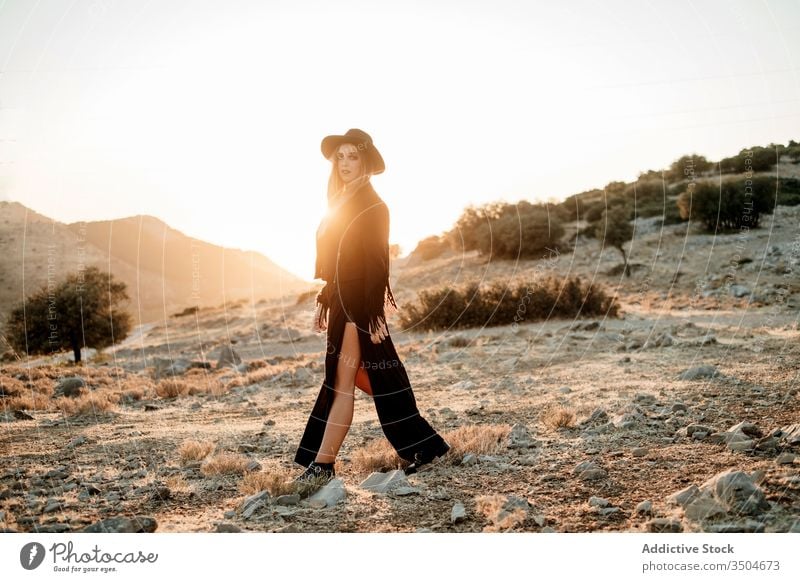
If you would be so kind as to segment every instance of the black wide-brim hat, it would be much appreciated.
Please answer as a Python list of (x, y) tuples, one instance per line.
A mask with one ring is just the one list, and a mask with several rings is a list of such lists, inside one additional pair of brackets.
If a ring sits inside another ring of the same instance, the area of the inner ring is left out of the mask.
[(369, 134), (359, 129), (350, 129), (343, 135), (329, 135), (324, 138), (321, 143), (321, 150), (323, 155), (326, 159), (330, 159), (333, 154), (340, 145), (344, 143), (349, 143), (353, 145), (370, 159), (373, 174), (379, 174), (385, 170), (385, 163), (380, 153), (374, 145)]

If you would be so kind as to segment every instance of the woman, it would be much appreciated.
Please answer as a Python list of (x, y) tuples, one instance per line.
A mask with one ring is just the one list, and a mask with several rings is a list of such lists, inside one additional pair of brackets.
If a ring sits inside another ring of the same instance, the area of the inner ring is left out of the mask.
[(315, 278), (325, 279), (326, 284), (316, 297), (315, 331), (327, 331), (324, 380), (302, 437), (294, 460), (307, 469), (294, 480), (300, 484), (322, 484), (335, 477), (334, 461), (352, 421), (355, 385), (373, 397), (380, 422), (385, 435), (400, 457), (410, 463), (404, 473), (409, 474), (429, 467), (444, 456), (451, 447), (419, 413), (406, 371), (397, 353), (386, 324), (387, 309), (397, 310), (389, 283), (389, 211), (370, 183), (371, 176), (385, 171), (384, 161), (368, 134), (358, 129), (351, 129), (343, 135), (329, 135), (321, 141), (322, 154), (333, 163), (328, 185), (328, 211), (317, 232), (317, 254)]

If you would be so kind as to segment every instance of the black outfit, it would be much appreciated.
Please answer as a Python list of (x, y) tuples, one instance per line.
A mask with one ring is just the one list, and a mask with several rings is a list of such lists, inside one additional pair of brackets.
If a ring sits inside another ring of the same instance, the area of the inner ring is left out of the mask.
[(385, 305), (387, 301), (396, 307), (389, 283), (389, 212), (384, 202), (368, 182), (340, 206), (325, 232), (317, 241), (317, 260), (315, 277), (326, 280), (325, 288), (316, 297), (322, 309), (321, 320), (327, 315), (327, 343), (324, 379), (294, 459), (299, 464), (306, 467), (315, 459), (320, 447), (333, 399), (337, 366), (340, 356), (346, 321), (356, 322), (362, 363), (368, 375), (378, 416), (384, 433), (401, 458), (413, 463), (416, 454), (434, 456), (446, 450), (447, 445), (442, 438), (419, 413), (408, 376), (389, 334), (379, 343), (372, 343), (370, 336), (370, 325), (385, 321)]

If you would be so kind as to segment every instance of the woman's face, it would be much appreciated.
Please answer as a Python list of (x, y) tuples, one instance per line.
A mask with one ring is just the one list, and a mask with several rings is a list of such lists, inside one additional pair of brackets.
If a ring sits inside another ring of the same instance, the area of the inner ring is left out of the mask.
[(335, 158), (340, 178), (346, 183), (350, 182), (361, 175), (362, 171), (362, 165), (360, 153), (354, 144), (345, 143), (340, 145), (337, 150)]

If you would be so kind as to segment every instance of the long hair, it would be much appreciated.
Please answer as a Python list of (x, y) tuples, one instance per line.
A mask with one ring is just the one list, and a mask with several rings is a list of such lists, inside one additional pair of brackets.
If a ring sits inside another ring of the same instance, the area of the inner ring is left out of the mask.
[[(343, 181), (339, 175), (337, 159), (338, 146), (329, 159), (331, 163), (331, 172), (328, 180), (327, 195), (328, 207), (333, 206), (339, 197), (348, 193), (348, 184)], [(371, 157), (364, 155), (364, 152), (357, 148), (357, 151), (361, 164), (363, 180), (367, 181), (371, 178), (373, 171)], [(350, 187), (351, 189), (360, 186), (362, 182), (361, 175), (352, 181)]]

